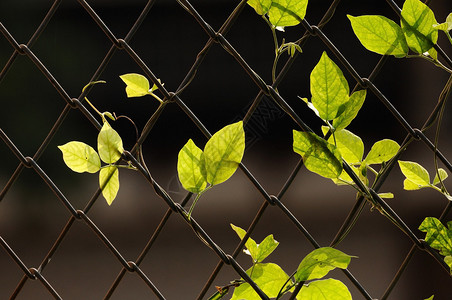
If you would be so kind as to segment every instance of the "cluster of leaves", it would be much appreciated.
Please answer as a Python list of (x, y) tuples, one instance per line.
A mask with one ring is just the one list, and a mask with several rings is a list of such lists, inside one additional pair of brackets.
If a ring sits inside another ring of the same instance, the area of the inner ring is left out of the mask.
[(403, 5), (401, 13), (400, 25), (389, 19), (380, 15), (365, 15), (356, 17), (348, 15), (350, 21), (354, 32), (363, 46), (373, 52), (384, 55), (393, 55), (400, 58), (409, 56), (409, 50), (413, 51), (417, 55), (429, 59), (436, 64), (440, 64), (437, 58), (437, 51), (433, 48), (438, 39), (438, 29), (445, 32), (452, 44), (452, 40), (449, 33), (452, 28), (452, 13), (447, 17), (446, 22), (439, 24), (438, 23), (432, 10), (425, 4), (419, 0), (406, 0)]
[[(438, 31), (443, 31), (452, 45), (452, 39), (449, 32), (452, 28), (452, 12), (448, 15), (445, 22), (441, 23), (437, 22), (433, 11), (425, 4), (418, 0), (406, 0), (403, 5), (401, 13), (400, 26), (390, 19), (380, 15), (348, 16), (355, 34), (364, 47), (373, 52), (384, 55), (393, 55), (397, 57), (410, 57), (409, 50), (415, 53), (414, 57), (426, 58), (443, 69), (452, 74), (452, 70), (446, 67), (438, 61), (437, 52), (434, 47), (438, 39)], [(437, 167), (435, 159), (436, 174), (432, 182), (428, 172), (423, 166), (415, 162), (407, 161), (398, 161), (401, 170), (405, 177), (404, 184), (404, 190), (418, 190), (424, 188), (431, 188), (443, 194), (448, 200), (452, 201), (452, 197), (442, 182), (449, 176), (445, 170)], [(419, 229), (428, 233), (426, 240), (432, 248), (439, 250), (441, 254), (446, 256), (445, 261), (451, 268), (452, 264), (450, 241), (450, 232), (437, 219), (428, 217), (421, 225)], [(449, 244), (449, 248), (446, 247), (446, 240)], [(440, 119), (437, 124), (439, 129)]]
[[(72, 141), (57, 147), (62, 151), (64, 163), (75, 172), (82, 173), (86, 172), (91, 173), (99, 172), (99, 185), (102, 191), (103, 196), (110, 206), (118, 194), (119, 186), (119, 168), (136, 169), (131, 165), (120, 165), (119, 162), (124, 151), (123, 144), (121, 137), (111, 126), (106, 119), (108, 118), (114, 121), (118, 118), (109, 112), (100, 113), (86, 97), (85, 99), (89, 105), (99, 114), (103, 121), (103, 125), (98, 135), (98, 153), (90, 146), (82, 142), (76, 141)], [(126, 84), (126, 92), (128, 97), (139, 97), (147, 95), (151, 95), (161, 103), (163, 101), (153, 92), (158, 89), (155, 83), (151, 89), (148, 81), (143, 75), (131, 73), (119, 76)], [(106, 83), (103, 81), (92, 82), (85, 86), (83, 90), (97, 83)], [(101, 160), (107, 165), (101, 166)]]
[(235, 123), (228, 125), (216, 132), (207, 142), (203, 150), (197, 147), (194, 142), (190, 139), (188, 141), (179, 152), (178, 157), (177, 167), (179, 179), (184, 188), (190, 192), (197, 194), (188, 214), (189, 218), (200, 196), (206, 191), (216, 185), (222, 183), (228, 179), (234, 174), (242, 160), (245, 148), (245, 135), (243, 127), (243, 122), (240, 121)]
[[(251, 238), (247, 239), (244, 252), (250, 256), (252, 260), (252, 265), (246, 272), (250, 277), (268, 297), (278, 299), (288, 292), (292, 292), (295, 286), (299, 284), (303, 284), (301, 289), (296, 298), (299, 300), (316, 299), (320, 300), (324, 299), (332, 300), (339, 299), (343, 300), (352, 299), (351, 295), (348, 289), (341, 281), (334, 279), (322, 279), (332, 270), (337, 268), (346, 269), (350, 262), (352, 257), (336, 249), (328, 247), (318, 248), (310, 253), (302, 260), (294, 274), (290, 276), (278, 265), (274, 263), (264, 263), (263, 261), (276, 249), (279, 244), (272, 235), (268, 235), (259, 245)], [(252, 287), (247, 283), (242, 280), (234, 281), (235, 288), (231, 300), (247, 299), (248, 300), (261, 299)], [(244, 238), (246, 231), (241, 228), (231, 224), (232, 229), (236, 232), (240, 239)]]
[[(58, 147), (61, 151), (63, 155), (63, 159), (66, 165), (75, 172), (82, 173), (86, 172), (91, 173), (95, 173), (99, 172), (99, 184), (102, 190), (102, 194), (110, 206), (119, 191), (119, 175), (117, 162), (119, 161), (124, 150), (122, 140), (119, 135), (104, 118), (104, 124), (98, 135), (98, 153), (90, 146), (82, 142), (76, 141), (72, 141)], [(101, 167), (101, 160), (107, 165)]]
[(447, 199), (452, 201), (452, 197), (445, 189), (441, 189), (438, 185), (448, 177), (447, 173), (444, 169), (440, 168), (438, 169), (433, 181), (432, 183), (430, 180), (430, 176), (428, 172), (424, 167), (419, 164), (415, 162), (407, 161), (402, 161), (398, 160), (399, 166), (402, 172), (405, 176), (404, 185), (404, 190), (418, 190), (424, 188), (432, 188), (437, 191), (444, 194)]
[[(324, 135), (331, 134), (327, 140), (318, 136), (314, 133), (310, 132), (293, 131), (293, 150), (302, 156), (304, 164), (307, 169), (324, 177), (333, 179), (336, 184), (343, 184), (354, 185), (354, 180), (343, 170), (343, 162), (347, 163), (360, 179), (368, 186), (369, 182), (367, 175), (368, 170), (378, 174), (370, 165), (381, 164), (391, 159), (398, 151), (400, 147), (395, 141), (387, 139), (376, 142), (363, 160), (364, 146), (362, 139), (345, 128), (350, 124), (357, 115), (365, 100), (366, 90), (356, 91), (350, 95), (348, 83), (339, 67), (324, 52), (319, 61), (312, 71), (310, 77), (311, 101), (305, 98), (301, 98), (326, 125), (321, 127)], [(392, 197), (391, 193), (382, 193), (381, 197)]]

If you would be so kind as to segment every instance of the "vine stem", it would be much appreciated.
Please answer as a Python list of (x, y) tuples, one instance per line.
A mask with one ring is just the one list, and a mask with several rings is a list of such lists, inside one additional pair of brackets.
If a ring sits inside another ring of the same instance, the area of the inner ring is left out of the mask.
[(211, 188), (212, 188), (212, 185), (210, 185), (203, 190), (197, 194), (191, 206), (190, 207), (187, 217), (189, 221), (191, 218), (191, 217), (193, 210), (196, 205), (196, 204), (201, 196), (203, 194)]
[(448, 68), (439, 61), (427, 56), (423, 55), (407, 55), (406, 58), (421, 58), (426, 60), (432, 63), (436, 66), (442, 69), (451, 74), (452, 74), (452, 70)]

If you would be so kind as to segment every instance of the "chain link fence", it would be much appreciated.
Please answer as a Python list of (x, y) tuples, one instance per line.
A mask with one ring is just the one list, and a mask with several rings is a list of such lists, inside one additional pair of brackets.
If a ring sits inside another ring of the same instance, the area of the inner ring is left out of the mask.
[[(206, 299), (221, 287), (240, 277), (252, 282), (245, 272), (250, 263), (242, 252), (246, 238), (241, 243), (230, 228), (230, 223), (243, 227), (255, 240), (272, 233), (281, 244), (271, 258), (287, 270), (295, 270), (302, 258), (314, 248), (331, 245), (360, 258), (354, 259), (347, 270), (335, 271), (334, 275), (346, 284), (355, 299), (425, 299), (435, 293), (435, 299), (449, 299), (451, 280), (442, 258), (423, 241), (417, 228), (425, 216), (437, 216), (442, 222), (450, 220), (451, 203), (428, 191), (403, 192), (403, 178), (392, 160), (372, 188), (373, 201), (404, 227), (398, 228), (351, 189), (340, 187), (303, 169), (303, 160), (292, 151), (291, 129), (305, 130), (318, 127), (318, 120), (298, 97), (309, 94), (309, 73), (324, 50), (339, 65), (350, 82), (368, 90), (368, 97), (351, 130), (362, 136), (366, 145), (382, 138), (392, 138), (406, 148), (400, 157), (430, 163), (435, 154), (450, 173), (450, 142), (447, 129), (451, 124), (446, 108), (438, 150), (433, 141), (434, 132), (423, 131), (439, 114), (438, 97), (449, 79), (443, 71), (414, 60), (403, 61), (366, 52), (353, 35), (345, 14), (384, 14), (396, 18), (400, 11), (400, 1), (310, 1), (306, 17), (300, 25), (286, 30), (285, 37), (297, 41), (304, 52), (284, 59), (272, 84), (270, 72), (274, 54), (272, 40), (265, 24), (244, 1), (122, 1), (3, 1), (0, 5), (0, 95), (2, 103), (0, 134), (1, 138), (0, 255), (0, 299)], [(236, 120), (244, 120), (247, 141), (244, 160), (234, 177), (206, 195), (198, 205), (190, 222), (183, 216), (193, 198), (180, 187), (176, 173), (177, 153), (189, 137), (203, 143), (212, 133)], [(137, 138), (131, 122), (121, 119), (114, 124), (126, 143), (124, 159), (132, 161), (139, 171), (122, 172), (120, 193), (112, 206), (108, 207), (102, 197), (95, 178), (70, 172), (64, 164), (57, 146), (72, 140), (82, 140), (93, 145), (101, 124), (84, 100), (87, 96), (98, 108), (129, 116), (142, 130)], [(142, 73), (158, 86), (166, 105), (158, 107), (152, 101), (127, 99), (119, 75), (132, 72)], [(449, 1), (430, 1), (429, 5), (443, 20), (452, 9)], [(440, 58), (450, 69), (449, 49), (437, 48)], [(379, 190), (395, 192), (395, 199), (384, 201), (376, 194)], [(142, 165), (135, 157), (138, 147), (143, 147), (148, 167)], [(106, 80), (107, 84), (80, 91), (89, 81)]]

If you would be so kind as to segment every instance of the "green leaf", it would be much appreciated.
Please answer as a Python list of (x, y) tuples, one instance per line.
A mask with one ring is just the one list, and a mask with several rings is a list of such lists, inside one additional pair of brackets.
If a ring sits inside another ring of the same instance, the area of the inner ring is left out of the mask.
[(402, 29), (409, 47), (415, 52), (421, 54), (430, 50), (437, 41), (438, 33), (432, 25), (437, 24), (434, 14), (428, 6), (418, 0), (405, 0), (401, 13), (401, 23)]
[(432, 296), (424, 300), (433, 300), (434, 296), (433, 294)]
[(419, 185), (410, 180), (406, 178), (403, 183), (405, 191), (406, 190), (418, 190), (422, 188), (429, 187), (424, 185)]
[(400, 147), (397, 142), (389, 139), (385, 139), (375, 143), (372, 147), (367, 156), (363, 162), (367, 165), (376, 164), (380, 164), (384, 162), (389, 160), (396, 155)]
[(63, 155), (63, 159), (65, 163), (69, 168), (75, 172), (81, 173), (85, 172), (92, 173), (99, 171), (101, 165), (99, 156), (95, 150), (91, 147), (85, 143), (76, 141), (72, 141), (58, 147), (61, 151)]
[(394, 198), (394, 194), (389, 192), (385, 193), (378, 193), (379, 196), (384, 199), (390, 199)]
[(426, 233), (425, 241), (433, 248), (440, 251), (440, 255), (448, 256), (452, 255), (452, 221), (447, 223), (448, 228), (442, 224), (437, 218), (431, 217), (426, 217), (418, 229)]
[[(244, 252), (248, 254), (252, 257), (254, 263), (260, 263), (274, 251), (279, 244), (280, 243), (273, 239), (273, 235), (268, 235), (259, 245), (254, 240), (250, 238), (246, 241), (245, 246), (248, 250)], [(245, 236), (246, 232), (245, 230), (232, 224), (231, 225), (232, 229), (236, 232), (241, 240)]]
[(324, 280), (319, 280), (311, 282), (308, 284), (303, 286), (297, 296), (297, 300), (351, 300), (352, 298), (351, 294), (346, 286), (341, 281), (333, 279), (326, 279)]
[(257, 245), (258, 247), (257, 257), (256, 257), (255, 261), (259, 263), (263, 261), (266, 258), (276, 249), (279, 244), (274, 238), (272, 234), (266, 237), (261, 243)]
[(438, 176), (438, 172), (439, 174), (442, 182), (443, 181), (448, 177), (448, 176), (447, 172), (444, 169), (440, 168), (439, 167), (438, 171), (435, 176), (433, 183), (433, 185), (436, 185), (440, 183), (439, 177)]
[(214, 134), (205, 145), (204, 154), (206, 169), (206, 179), (212, 186), (223, 182), (230, 178), (233, 175), (241, 161), (245, 150), (245, 135), (243, 127), (243, 122), (239, 120), (239, 122), (226, 126)]
[(130, 74), (125, 74), (120, 76), (120, 77), (126, 84), (126, 89), (127, 97), (131, 98), (132, 97), (141, 97), (146, 95), (149, 93), (150, 85), (148, 79), (142, 75), (134, 73), (128, 73)]
[[(281, 288), (286, 282), (290, 278), (281, 268), (281, 267), (273, 263), (266, 263), (264, 264), (260, 263), (255, 265), (246, 272), (251, 278), (266, 295), (270, 298), (276, 298)], [(235, 289), (231, 300), (237, 300), (241, 299), (252, 300), (261, 300), (261, 298), (248, 283), (244, 283)]]
[(383, 55), (393, 55), (397, 57), (405, 57), (408, 52), (408, 46), (401, 27), (391, 20), (383, 16), (375, 15), (367, 15), (354, 17), (349, 15), (347, 15), (351, 23), (354, 32), (363, 46), (370, 51)]
[(322, 278), (326, 275), (332, 270), (336, 268), (347, 269), (352, 257), (336, 249), (329, 247), (322, 247), (314, 250), (305, 257), (301, 262), (294, 276), (296, 283), (309, 280)]
[(398, 163), (400, 168), (402, 172), (408, 180), (412, 182), (412, 184), (418, 185), (420, 187), (426, 187), (430, 185), (430, 178), (428, 173), (426, 169), (419, 164), (414, 162), (408, 161), (400, 161), (399, 159)]
[(451, 275), (452, 275), (452, 256), (448, 255), (449, 256), (445, 256), (444, 260), (445, 262), (449, 267)]
[(304, 164), (308, 170), (327, 178), (336, 178), (342, 173), (342, 161), (340, 152), (335, 146), (322, 139), (315, 134), (310, 132), (302, 132), (293, 130), (293, 150), (303, 157)]
[[(252, 258), (254, 262), (257, 260), (258, 254), (258, 246), (256, 242), (251, 238), (248, 238), (248, 239), (245, 244), (246, 249), (247, 247), (248, 252), (244, 251), (245, 253), (249, 254)], [(242, 241), (244, 237), (246, 233), (246, 231), (245, 230), (239, 227), (232, 224), (230, 224), (232, 228), (237, 234)]]
[(357, 115), (363, 104), (366, 97), (366, 90), (360, 90), (355, 92), (350, 96), (349, 100), (344, 105), (344, 109), (343, 113), (333, 120), (333, 127), (337, 130), (343, 129), (347, 127), (353, 120)]
[(324, 120), (332, 120), (339, 116), (344, 110), (344, 104), (349, 101), (349, 87), (347, 81), (339, 67), (327, 56), (326, 52), (323, 53), (318, 63), (311, 72), (310, 79), (310, 88), (312, 96), (311, 102), (319, 112), (319, 116)]
[(110, 126), (108, 122), (104, 122), (103, 126), (98, 136), (98, 147), (99, 155), (102, 160), (103, 161), (108, 164), (114, 163), (119, 160), (124, 150), (122, 140), (118, 133)]
[(207, 186), (205, 165), (203, 151), (195, 145), (193, 141), (190, 139), (183, 147), (180, 151), (178, 155), (178, 159), (177, 168), (179, 179), (184, 188), (189, 191), (193, 193), (198, 193), (204, 190)]
[(452, 30), (452, 13), (450, 13), (447, 17), (445, 22), (440, 24), (434, 24), (433, 27), (437, 30), (441, 30), (445, 32)]
[(99, 175), (99, 184), (102, 191), (102, 194), (106, 200), (109, 206), (111, 205), (117, 194), (119, 189), (119, 172), (117, 166), (106, 166), (101, 169)]
[(252, 8), (253, 7), (257, 14), (262, 15), (266, 14), (271, 6), (272, 0), (248, 0), (248, 6), (249, 4)]
[(308, 6), (308, 0), (273, 0), (270, 8), (268, 12), (270, 22), (276, 27), (294, 26), (300, 23), (304, 18), (306, 14), (307, 4)]
[(345, 129), (335, 132), (328, 140), (329, 143), (334, 144), (334, 141), (336, 141), (336, 146), (340, 153), (342, 157), (347, 163), (352, 164), (356, 164), (361, 162), (363, 156), (364, 150), (364, 145), (360, 137)]

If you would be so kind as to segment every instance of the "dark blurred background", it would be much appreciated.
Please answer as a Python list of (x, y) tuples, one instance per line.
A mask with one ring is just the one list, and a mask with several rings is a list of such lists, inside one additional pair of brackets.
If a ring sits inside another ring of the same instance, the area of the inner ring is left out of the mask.
[[(77, 1), (63, 1), (45, 30), (31, 49), (71, 97), (77, 98), (111, 47), (111, 42)], [(38, 267), (71, 215), (32, 169), (25, 169), (0, 203), (0, 234), (28, 267)], [(34, 155), (66, 104), (50, 83), (26, 56), (19, 56), (0, 84), (0, 127), (26, 157)], [(192, 16), (173, 0), (157, 2), (129, 44), (170, 92), (176, 90), (209, 38)], [(218, 261), (217, 256), (202, 243), (179, 216), (173, 215), (140, 267), (167, 299), (195, 299)], [(180, 97), (212, 133), (243, 117), (259, 89), (235, 60), (219, 44), (212, 47), (193, 80)], [(72, 228), (43, 274), (64, 299), (101, 299), (122, 268), (116, 259), (84, 223), (78, 222)], [(88, 215), (128, 260), (135, 260), (168, 208), (138, 172), (120, 170), (121, 187), (117, 198), (110, 208), (101, 197), (94, 205)], [(410, 239), (376, 211), (367, 206), (356, 225), (338, 249), (360, 258), (352, 260), (349, 269), (372, 296), (380, 298), (411, 247)], [(265, 98), (272, 112), (265, 117), (265, 108), (259, 109), (246, 127), (248, 142), (243, 162), (269, 194), (277, 194), (300, 158), (292, 149), (292, 129), (298, 129), (295, 123)], [(422, 60), (389, 58), (374, 83), (413, 127), (420, 128), (433, 109), (448, 77), (447, 73)], [(330, 181), (304, 170), (297, 177), (282, 200), (322, 246), (328, 246), (356, 200), (353, 188), (336, 186)], [(231, 254), (239, 241), (229, 224), (247, 228), (264, 199), (240, 170), (230, 180), (204, 194), (194, 212), (194, 217), (221, 248)], [(159, 184), (179, 203), (186, 194), (178, 182), (176, 168), (178, 151), (190, 137), (202, 148), (206, 140), (193, 123), (175, 103), (166, 108), (143, 146), (150, 171)], [(75, 139), (96, 146), (97, 131), (78, 110), (70, 112), (38, 163), (77, 210), (83, 208), (97, 188), (97, 175), (76, 174), (65, 166), (57, 146)], [(119, 74), (143, 72), (125, 52), (117, 51), (100, 78), (108, 83), (93, 87), (88, 97), (99, 110), (129, 116), (141, 130), (159, 104), (151, 97), (127, 99)], [(397, 16), (384, 1), (357, 1), (343, 0), (323, 31), (363, 78), (368, 76), (381, 57), (364, 49), (353, 34), (346, 15), (381, 14), (397, 21)], [(246, 7), (225, 37), (264, 81), (270, 83), (274, 51), (271, 33), (267, 25), (250, 7)], [(428, 254), (417, 251), (389, 299), (424, 299), (435, 293), (435, 299), (450, 299), (450, 277)], [(277, 208), (269, 207), (252, 236), (258, 242), (271, 233), (281, 244), (268, 260), (279, 264), (290, 275), (312, 247), (289, 220)], [(319, 133), (321, 124), (297, 96), (310, 98), (309, 75), (324, 50), (338, 62), (317, 37), (308, 41), (279, 88), (279, 93), (309, 126)], [(395, 167), (380, 191), (395, 193), (395, 198), (387, 201), (417, 235), (423, 237), (417, 228), (426, 216), (438, 216), (447, 203), (443, 196), (433, 191), (408, 192), (403, 190), (403, 176)], [(362, 111), (348, 128), (364, 140), (366, 154), (373, 143), (384, 138), (402, 142), (406, 132), (378, 99), (369, 92)], [(52, 1), (28, 1), (1, 0), (0, 5), (0, 21), (19, 43), (26, 44), (52, 5)], [(124, 38), (145, 5), (145, 0), (94, 0), (88, 2), (117, 38)], [(214, 30), (218, 30), (240, 1), (193, 1), (192, 4)], [(4, 251), (0, 251), (0, 300), (9, 297), (24, 274)], [(154, 295), (138, 276), (127, 274), (112, 299), (154, 299)], [(413, 143), (400, 159), (420, 162), (433, 174), (433, 154), (421, 143)], [(20, 163), (3, 142), (0, 146), (1, 158), (0, 183), (3, 188)], [(18, 299), (47, 299), (51, 297), (37, 280), (26, 284)], [(311, 24), (317, 24), (332, 2), (317, 0), (309, 3), (306, 19)], [(136, 140), (134, 126), (123, 118), (113, 124), (124, 139), (126, 149), (130, 149)], [(444, 155), (450, 158), (450, 108), (446, 107), (439, 144)], [(449, 0), (430, 3), (439, 23), (444, 21), (452, 7)], [(0, 36), (0, 65), (3, 69), (14, 50), (4, 36)], [(304, 34), (302, 25), (278, 33), (280, 40), (295, 41)], [(213, 284), (221, 286), (238, 277), (231, 267), (224, 267)], [(357, 300), (363, 298), (341, 272), (334, 271), (331, 276), (343, 280)], [(249, 268), (251, 261), (243, 254), (237, 258), (244, 268)], [(438, 42), (450, 56), (451, 50), (443, 35)], [(352, 90), (356, 82), (344, 72)], [(434, 129), (427, 133), (433, 139)]]

